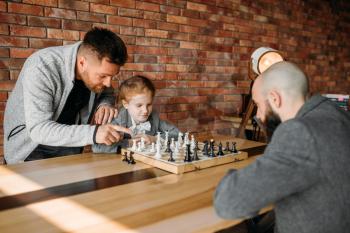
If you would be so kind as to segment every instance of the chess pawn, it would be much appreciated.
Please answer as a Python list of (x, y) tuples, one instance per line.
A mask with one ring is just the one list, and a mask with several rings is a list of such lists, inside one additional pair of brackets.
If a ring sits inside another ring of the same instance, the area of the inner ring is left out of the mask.
[(194, 152), (193, 160), (197, 161), (200, 160), (198, 156), (198, 150), (194, 149), (194, 150), (193, 154)]
[(228, 140), (226, 143), (226, 146), (224, 150), (226, 152), (230, 152), (231, 151), (230, 148)]
[(224, 154), (222, 148), (222, 144), (220, 141), (218, 148), (217, 156), (223, 156)]
[(135, 151), (136, 149), (137, 151), (137, 144), (136, 139), (133, 139), (132, 142), (133, 142), (132, 147), (131, 149)]
[(157, 144), (159, 143), (160, 145), (161, 141), (161, 132), (157, 132), (157, 142), (156, 140)]
[(180, 148), (182, 146), (182, 142), (183, 138), (182, 140), (183, 135), (180, 131), (178, 134), (177, 143), (178, 141)]
[(174, 138), (171, 138), (171, 143), (170, 147), (173, 151), (175, 148), (175, 142)]
[(175, 147), (174, 154), (176, 158), (179, 152), (179, 142), (177, 141), (175, 145)]
[(188, 145), (186, 144), (189, 144), (189, 134), (190, 133), (186, 132), (184, 138), (183, 148), (184, 148)]
[(214, 141), (215, 140), (211, 139), (210, 144), (210, 152), (209, 157), (216, 157), (214, 150)]
[(129, 162), (127, 155), (127, 152), (124, 152), (124, 156), (122, 160), (122, 161), (130, 163)]
[(208, 150), (209, 152), (208, 144), (209, 142), (208, 141), (204, 141), (204, 144), (202, 152), (203, 152), (203, 155), (208, 156), (209, 156)]
[(175, 162), (174, 158), (173, 157), (173, 152), (174, 151), (170, 150), (170, 156), (168, 160), (170, 162)]
[(141, 138), (141, 143), (140, 148), (141, 146), (141, 151), (145, 149), (145, 140), (142, 136)]
[(199, 146), (198, 145), (198, 141), (195, 141), (195, 150), (200, 150)]
[(185, 157), (184, 162), (191, 162), (192, 160), (190, 148), (190, 144), (187, 144), (186, 147), (186, 153)]
[(195, 143), (195, 140), (194, 135), (191, 135), (191, 149), (193, 152), (196, 146)]
[(170, 146), (170, 142), (168, 139), (167, 144), (167, 146), (165, 152), (168, 153), (171, 151)]
[(167, 130), (165, 133), (165, 139), (164, 146), (167, 146), (169, 139), (169, 133)]
[(135, 152), (130, 152), (130, 157), (128, 161), (129, 164), (135, 164), (136, 163), (133, 157), (133, 153)]
[(232, 142), (232, 148), (231, 152), (234, 153), (238, 153), (237, 149), (236, 148), (236, 142)]
[(159, 159), (161, 158), (161, 146), (162, 145), (158, 144), (156, 146), (156, 152), (155, 157)]
[(138, 142), (137, 145), (137, 151), (140, 152), (141, 152), (141, 142)]
[(152, 153), (156, 152), (155, 145), (155, 144), (153, 141), (151, 147), (150, 153), (151, 151)]

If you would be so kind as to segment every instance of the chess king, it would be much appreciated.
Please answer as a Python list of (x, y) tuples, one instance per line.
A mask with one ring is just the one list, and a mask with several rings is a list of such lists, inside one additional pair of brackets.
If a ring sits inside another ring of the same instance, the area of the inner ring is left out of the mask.
[(148, 78), (137, 75), (139, 76), (134, 76), (126, 80), (120, 85), (119, 92), (118, 104), (121, 105), (118, 116), (110, 123), (131, 129), (133, 135), (125, 134), (121, 140), (109, 146), (102, 144), (94, 144), (92, 147), (93, 152), (98, 153), (116, 153), (121, 147), (125, 148), (129, 146), (131, 139), (135, 142), (141, 141), (141, 137), (147, 145), (156, 141), (157, 132), (161, 132), (161, 136), (164, 140), (167, 131), (169, 139), (173, 138), (177, 139), (179, 132), (178, 128), (171, 124), (159, 118), (159, 114), (153, 110), (153, 101), (156, 90), (153, 83)]

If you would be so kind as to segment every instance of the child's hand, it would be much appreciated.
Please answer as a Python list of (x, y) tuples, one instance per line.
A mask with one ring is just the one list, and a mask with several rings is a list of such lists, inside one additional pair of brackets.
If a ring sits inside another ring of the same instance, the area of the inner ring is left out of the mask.
[(138, 134), (136, 135), (132, 138), (137, 140), (137, 142), (141, 140), (141, 137), (143, 137), (145, 142), (145, 144), (151, 144), (152, 142), (156, 142), (156, 137), (154, 136), (143, 134)]

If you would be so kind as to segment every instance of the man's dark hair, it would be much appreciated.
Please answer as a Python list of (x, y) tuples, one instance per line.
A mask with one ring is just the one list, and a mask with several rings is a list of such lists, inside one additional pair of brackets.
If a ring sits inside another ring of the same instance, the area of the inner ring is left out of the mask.
[(111, 63), (119, 65), (124, 65), (128, 57), (127, 53), (127, 49), (122, 39), (114, 33), (107, 29), (94, 27), (94, 28), (87, 32), (85, 36), (81, 47), (88, 48), (97, 53), (99, 60), (105, 57), (108, 58)]

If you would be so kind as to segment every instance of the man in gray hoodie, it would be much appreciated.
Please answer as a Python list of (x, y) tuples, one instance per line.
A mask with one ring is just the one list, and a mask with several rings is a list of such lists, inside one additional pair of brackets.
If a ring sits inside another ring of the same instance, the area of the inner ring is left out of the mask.
[(115, 103), (115, 95), (111, 83), (112, 79), (119, 73), (119, 69), (127, 61), (127, 50), (123, 41), (116, 34), (106, 29), (92, 28), (85, 36), (83, 41), (70, 45), (46, 48), (38, 51), (30, 56), (24, 64), (15, 87), (8, 100), (5, 111), (4, 124), (4, 153), (6, 162), (11, 164), (29, 160), (41, 159), (70, 154), (82, 153), (83, 146), (98, 143), (110, 145), (120, 140), (120, 131), (129, 133), (129, 129), (108, 124), (117, 114)]
[(214, 202), (217, 213), (224, 218), (238, 218), (254, 216), (260, 209), (273, 203), (276, 219), (275, 232), (284, 233), (336, 233), (347, 232), (350, 224), (350, 142), (350, 114), (341, 109), (333, 103), (325, 98), (317, 95), (307, 99), (308, 83), (306, 76), (297, 66), (289, 62), (280, 62), (273, 65), (260, 76), (254, 83), (252, 93), (253, 99), (258, 108), (257, 117), (266, 124), (278, 121), (282, 122), (273, 133), (272, 139), (262, 156), (249, 166), (239, 171), (231, 170), (221, 181), (216, 190)]

